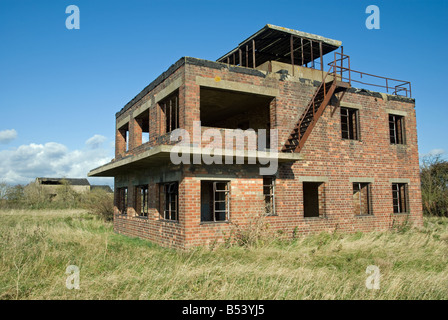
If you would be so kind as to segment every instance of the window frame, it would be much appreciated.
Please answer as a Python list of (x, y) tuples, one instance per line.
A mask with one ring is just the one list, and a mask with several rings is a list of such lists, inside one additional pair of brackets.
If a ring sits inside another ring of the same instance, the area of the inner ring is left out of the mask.
[[(277, 215), (276, 208), (276, 196), (275, 192), (276, 186), (276, 177), (274, 176), (263, 176), (263, 201), (265, 209), (265, 210), (264, 214), (268, 216), (275, 216)], [(271, 208), (270, 212), (268, 212), (267, 203), (266, 199), (269, 199), (268, 203), (269, 203)], [(266, 182), (267, 179), (270, 179), (270, 183), (268, 185)], [(269, 194), (267, 193), (266, 192), (266, 188), (269, 188)]]
[[(216, 223), (229, 222), (230, 218), (230, 206), (231, 192), (230, 194), (231, 186), (231, 180), (201, 180), (201, 189), (203, 181), (207, 182), (212, 183), (212, 196), (210, 200), (212, 201), (212, 213), (211, 215), (213, 219), (211, 220), (202, 220), (202, 213), (201, 216), (201, 223)], [(225, 209), (216, 209), (218, 203), (225, 203)], [(224, 194), (224, 200), (217, 200), (217, 194), (222, 193)], [(217, 213), (224, 213), (224, 220), (220, 219), (217, 219)], [(217, 189), (218, 184), (225, 184), (225, 189)]]
[(405, 119), (405, 116), (391, 113), (388, 114), (389, 132), (389, 140), (390, 144), (395, 145), (405, 145), (406, 143)]
[[(228, 181), (213, 181), (213, 222), (224, 222), (229, 221), (230, 211), (230, 182)], [(225, 218), (224, 220), (217, 220), (216, 215), (217, 212), (224, 212)], [(216, 210), (216, 204), (218, 203), (225, 203), (225, 209), (223, 210)], [(217, 193), (224, 193), (224, 200), (216, 200)], [(225, 184), (225, 186), (224, 190), (218, 190), (217, 187), (218, 184)]]
[[(178, 211), (179, 205), (178, 196), (179, 192), (178, 191), (179, 184), (176, 180), (175, 182), (160, 183), (159, 188), (163, 190), (163, 203), (162, 201), (162, 197), (160, 197), (159, 202), (160, 211), (161, 215), (161, 220), (177, 222), (179, 221), (179, 216)], [(174, 209), (171, 207), (174, 202)], [(173, 217), (174, 214), (174, 219)]]
[(149, 190), (148, 185), (139, 185), (135, 187), (135, 209), (137, 216), (142, 217), (148, 217), (149, 211)]
[[(392, 185), (392, 197), (393, 213), (396, 214), (408, 214), (410, 213), (409, 204), (409, 187), (408, 183), (403, 183), (393, 182)], [(395, 204), (395, 199), (397, 202), (397, 204)], [(404, 205), (404, 209), (403, 211), (403, 207)]]
[(127, 215), (128, 201), (128, 187), (119, 187), (121, 188), (117, 188), (118, 196), (118, 201), (117, 205), (119, 212), (119, 214), (123, 215)]
[[(355, 108), (341, 107), (340, 108), (341, 133), (341, 138), (344, 140), (360, 140), (360, 133), (359, 114), (359, 110)], [(347, 130), (344, 130), (343, 127), (344, 123), (347, 127)], [(344, 118), (347, 121), (343, 121)], [(343, 134), (346, 133), (346, 136)], [(346, 112), (346, 114), (343, 113)]]

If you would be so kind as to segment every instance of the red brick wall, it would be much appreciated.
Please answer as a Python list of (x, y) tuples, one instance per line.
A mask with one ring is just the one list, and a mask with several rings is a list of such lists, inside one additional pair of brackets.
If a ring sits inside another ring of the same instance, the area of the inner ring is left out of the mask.
[[(159, 85), (145, 95), (130, 108), (121, 113), (116, 119), (117, 123), (130, 116), (129, 127), (129, 148), (128, 152), (120, 152), (125, 149), (126, 143), (122, 137), (120, 130), (116, 127), (116, 146), (115, 159), (119, 159), (123, 157), (137, 154), (147, 150), (147, 148), (162, 144), (169, 144), (169, 134), (162, 133), (164, 126), (163, 115), (159, 104), (155, 102), (155, 96), (175, 81), (184, 78), (184, 66), (182, 66), (176, 70), (165, 80)], [(150, 102), (149, 115), (149, 141), (143, 144), (142, 143), (142, 131), (141, 127), (133, 117), (133, 112), (147, 102)], [(184, 107), (184, 98), (185, 94), (183, 85), (179, 89), (179, 102), (180, 108), (179, 112), (181, 116), (179, 119), (179, 124), (181, 128), (186, 124), (183, 115), (185, 114)]]

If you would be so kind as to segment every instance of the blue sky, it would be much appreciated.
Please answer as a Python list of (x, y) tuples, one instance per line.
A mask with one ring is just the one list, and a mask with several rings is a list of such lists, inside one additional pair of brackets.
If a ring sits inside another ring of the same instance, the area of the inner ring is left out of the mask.
[[(25, 184), (37, 176), (85, 177), (89, 170), (113, 158), (115, 113), (161, 73), (183, 56), (215, 60), (268, 23), (316, 34), (342, 41), (345, 53), (351, 56), (351, 68), (361, 71), (411, 81), (413, 96), (416, 100), (419, 146), (420, 154), (448, 151), (447, 131), (448, 106), (443, 96), (448, 68), (446, 62), (448, 19), (448, 1), (366, 1), (362, 0), (318, 1), (248, 1), (229, 3), (218, 1), (154, 1), (132, 0), (127, 1), (79, 0), (0, 0), (0, 181)], [(69, 30), (65, 27), (66, 7), (73, 4), (80, 8), (80, 30)], [(373, 4), (380, 8), (380, 30), (370, 30), (365, 27), (366, 7)], [(111, 179), (90, 179), (95, 183), (112, 183)]]

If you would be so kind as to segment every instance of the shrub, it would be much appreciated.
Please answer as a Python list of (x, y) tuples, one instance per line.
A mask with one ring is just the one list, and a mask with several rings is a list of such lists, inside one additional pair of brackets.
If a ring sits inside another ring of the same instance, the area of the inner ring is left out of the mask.
[(56, 191), (57, 195), (52, 202), (57, 208), (65, 209), (72, 208), (77, 208), (81, 206), (82, 200), (82, 195), (74, 190), (68, 181), (64, 179), (61, 180), (61, 185), (57, 186)]
[(428, 215), (448, 216), (448, 161), (441, 159), (440, 155), (434, 156), (427, 156), (423, 158), (420, 170), (422, 198), (424, 213)]
[(88, 210), (92, 213), (100, 217), (106, 221), (111, 221), (113, 218), (113, 211), (114, 207), (113, 202), (113, 194), (108, 193), (105, 191), (100, 189), (96, 189), (86, 194), (83, 203), (84, 208)]
[[(248, 219), (248, 223), (244, 224), (240, 224), (236, 222), (231, 222), (232, 228), (231, 232), (231, 236), (233, 244), (244, 247), (256, 247), (270, 242), (277, 238), (271, 231), (269, 228), (269, 224), (266, 220), (266, 214), (258, 214)], [(230, 238), (227, 243), (231, 242)]]
[(24, 205), (29, 208), (34, 209), (50, 208), (50, 194), (45, 190), (39, 186), (33, 183), (31, 183), (24, 188)]
[(24, 186), (20, 185), (17, 185), (13, 186), (9, 185), (4, 182), (0, 182), (0, 208), (18, 208), (22, 206), (24, 195)]

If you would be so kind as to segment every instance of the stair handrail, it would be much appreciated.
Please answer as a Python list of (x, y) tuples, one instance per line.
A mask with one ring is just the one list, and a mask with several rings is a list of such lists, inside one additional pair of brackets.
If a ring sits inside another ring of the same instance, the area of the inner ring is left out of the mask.
[[(375, 75), (364, 72), (351, 69), (350, 62), (350, 57), (342, 53), (335, 52), (335, 60), (327, 64), (333, 66), (337, 69), (342, 81), (346, 81), (347, 80), (350, 85), (354, 82), (364, 85), (381, 88), (387, 92), (385, 93), (390, 93), (390, 92), (394, 95), (399, 95), (404, 92), (404, 97), (412, 97), (411, 85), (410, 81), (401, 80), (392, 78)], [(386, 84), (379, 84), (369, 81), (369, 77), (382, 81)], [(347, 67), (343, 65), (343, 60), (348, 59), (348, 65)], [(340, 66), (334, 63), (341, 61)], [(344, 76), (344, 72), (348, 72), (348, 76)], [(366, 81), (362, 81), (364, 77), (368, 77)], [(355, 79), (352, 79), (352, 72), (355, 77)], [(337, 55), (342, 56), (338, 59)]]
[[(323, 85), (324, 89), (324, 100), (325, 100), (327, 92), (326, 86), (326, 82), (325, 82), (328, 75), (329, 74), (333, 74), (333, 81), (335, 81), (336, 73), (335, 65), (336, 61), (333, 61), (333, 62), (330, 67), (328, 73), (327, 71), (323, 77), (322, 76), (322, 81), (320, 85), (315, 92), (311, 100), (311, 101), (306, 109), (302, 114), (297, 124), (298, 130), (298, 144), (300, 144), (301, 137), (300, 130), (301, 124), (302, 124), (305, 117), (312, 105), (313, 109), (313, 119), (312, 119), (314, 122), (315, 114), (315, 99), (320, 90)], [(330, 71), (333, 69), (333, 72)]]

